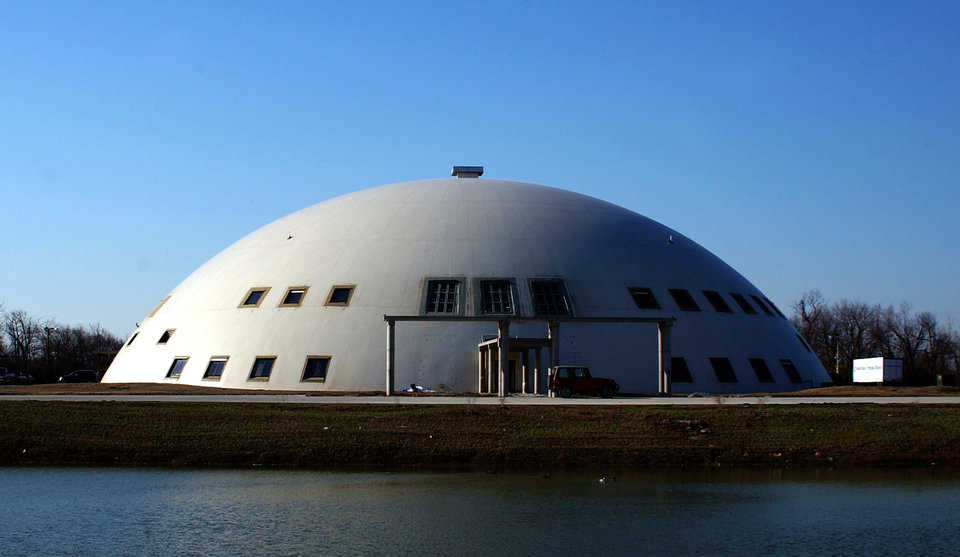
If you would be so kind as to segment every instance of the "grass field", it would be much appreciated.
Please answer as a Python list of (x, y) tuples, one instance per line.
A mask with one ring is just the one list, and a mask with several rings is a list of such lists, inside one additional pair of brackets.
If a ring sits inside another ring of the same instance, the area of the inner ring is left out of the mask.
[(694, 468), (725, 466), (805, 467), (914, 466), (960, 466), (960, 406), (827, 405), (774, 407), (563, 407), (319, 405), (271, 404), (3, 401), (0, 397), (0, 465), (97, 465), (187, 467), (250, 467), (398, 469), (546, 470), (580, 468), (626, 469), (659, 467)]

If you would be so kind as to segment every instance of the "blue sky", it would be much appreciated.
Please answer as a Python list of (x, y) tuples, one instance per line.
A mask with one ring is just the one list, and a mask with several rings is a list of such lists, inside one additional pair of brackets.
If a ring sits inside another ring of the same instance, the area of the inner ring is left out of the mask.
[(530, 181), (575, 190), (625, 206), (683, 232), (731, 264), (785, 310), (806, 290), (818, 288), (831, 300), (847, 298), (933, 311), (943, 320), (960, 321), (957, 178), (960, 174), (960, 3), (717, 2), (599, 3), (239, 3), (27, 2), (6, 4), (0, 20), (0, 304), (66, 323), (99, 323), (124, 336), (156, 302), (205, 260), (255, 228), (305, 206), (354, 190), (397, 181), (446, 176), (452, 163), (486, 165), (488, 177)]

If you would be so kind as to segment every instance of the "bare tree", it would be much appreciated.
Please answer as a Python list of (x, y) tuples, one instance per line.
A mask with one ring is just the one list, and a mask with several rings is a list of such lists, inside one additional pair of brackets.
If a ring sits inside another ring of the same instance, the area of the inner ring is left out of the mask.
[[(5, 335), (1, 330), (0, 332), (0, 359), (4, 359), (7, 358), (7, 348), (6, 344)], [(0, 303), (0, 326), (5, 323), (6, 319), (6, 312), (4, 307), (2, 303)]]
[(818, 291), (814, 290), (804, 294), (793, 306), (791, 321), (808, 342), (827, 369), (840, 368), (834, 379), (840, 384), (852, 381), (852, 361), (857, 358), (881, 356), (903, 359), (904, 381), (915, 384), (932, 384), (939, 373), (954, 381), (960, 370), (960, 336), (949, 323), (943, 327), (930, 312), (913, 313), (908, 303), (903, 303), (898, 309), (845, 300), (829, 305)]
[(40, 324), (22, 310), (4, 313), (3, 329), (11, 346), (11, 354), (13, 358), (27, 363), (32, 360), (38, 345)]

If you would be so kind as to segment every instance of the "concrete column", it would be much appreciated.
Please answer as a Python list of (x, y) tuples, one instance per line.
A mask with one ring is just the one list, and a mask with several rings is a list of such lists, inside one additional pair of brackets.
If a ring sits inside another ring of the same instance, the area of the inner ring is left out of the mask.
[(672, 358), (671, 333), (672, 323), (668, 322), (658, 322), (658, 329), (659, 376), (658, 386), (660, 394), (665, 395), (671, 394), (672, 387), (671, 380), (671, 362)]
[(478, 361), (478, 394), (482, 393), (484, 385), (483, 374), (483, 365), (484, 361), (483, 350), (482, 348), (477, 351)]
[(487, 382), (486, 389), (486, 393), (491, 394), (493, 393), (493, 347), (490, 345), (486, 345), (486, 365), (487, 377), (486, 375)]
[(498, 393), (501, 398), (506, 395), (506, 384), (509, 366), (509, 345), (510, 341), (509, 334), (509, 328), (510, 324), (509, 320), (498, 321), (498, 386), (499, 384)]
[(394, 391), (395, 369), (395, 321), (387, 321), (387, 336), (386, 359), (386, 372), (385, 393), (386, 397), (392, 395)]
[(522, 391), (524, 394), (528, 393), (528, 385), (532, 387), (532, 381), (528, 381), (528, 375), (530, 372), (530, 364), (529, 349), (523, 351), (522, 356)]
[(535, 359), (533, 371), (533, 394), (540, 394), (540, 378), (542, 367), (541, 348), (537, 347), (534, 351), (534, 359)]
[[(548, 321), (548, 337), (550, 340), (550, 364), (551, 368), (559, 363), (559, 321)], [(554, 392), (551, 396), (555, 395)], [(549, 390), (549, 385), (547, 387)]]

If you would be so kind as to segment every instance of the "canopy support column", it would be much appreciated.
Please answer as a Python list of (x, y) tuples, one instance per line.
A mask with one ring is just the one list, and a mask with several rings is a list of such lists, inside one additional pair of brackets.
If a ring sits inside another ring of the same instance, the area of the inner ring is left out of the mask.
[(659, 381), (658, 382), (660, 395), (670, 395), (672, 390), (671, 377), (671, 362), (672, 358), (671, 335), (672, 322), (666, 321), (660, 321), (658, 325)]
[(510, 344), (509, 332), (510, 320), (503, 320), (498, 322), (498, 339), (497, 343), (498, 349), (498, 394), (502, 399), (506, 394), (506, 377), (509, 366), (509, 342)]
[[(551, 368), (558, 365), (559, 355), (559, 322), (555, 320), (550, 320), (548, 323), (548, 337), (550, 340), (550, 364)], [(549, 391), (549, 382), (547, 386), (549, 396), (553, 397), (556, 394)]]
[(394, 391), (395, 369), (395, 321), (391, 320), (387, 320), (387, 336), (386, 359), (385, 396), (391, 396)]
[(533, 387), (533, 394), (539, 394), (540, 388), (539, 382), (542, 367), (541, 348), (538, 347), (534, 349)]

